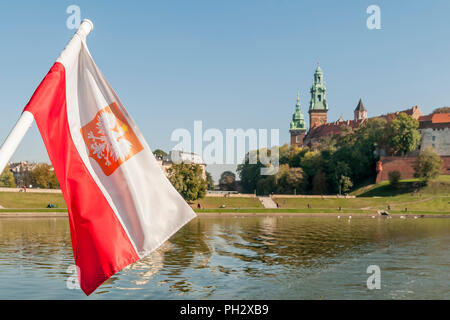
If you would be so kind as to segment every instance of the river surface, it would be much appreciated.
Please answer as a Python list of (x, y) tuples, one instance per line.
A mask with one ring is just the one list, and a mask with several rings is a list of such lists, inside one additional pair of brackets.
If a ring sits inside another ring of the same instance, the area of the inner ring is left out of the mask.
[[(68, 220), (64, 218), (0, 218), (0, 299), (450, 299), (450, 219), (441, 218), (409, 219), (360, 218), (354, 219), (287, 217), (249, 217), (221, 218), (204, 217), (194, 219), (154, 253), (116, 274), (87, 298), (76, 286), (73, 259)], [(367, 286), (367, 268), (372, 265), (380, 266), (381, 289), (369, 290)]]

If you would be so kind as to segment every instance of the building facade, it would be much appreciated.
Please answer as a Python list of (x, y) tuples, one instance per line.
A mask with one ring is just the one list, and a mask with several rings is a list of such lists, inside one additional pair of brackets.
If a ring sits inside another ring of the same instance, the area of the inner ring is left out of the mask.
[(172, 166), (174, 162), (177, 163), (186, 163), (197, 164), (201, 166), (202, 172), (202, 178), (206, 181), (206, 165), (203, 160), (201, 156), (194, 153), (175, 150), (170, 152), (169, 156), (161, 157), (156, 157), (157, 162), (163, 170), (167, 177), (168, 169)]
[(432, 147), (439, 155), (444, 156), (450, 156), (450, 113), (437, 113), (432, 115), (423, 116), (419, 118), (419, 129), (421, 133), (422, 137), (420, 146), (420, 150), (424, 150), (428, 147)]

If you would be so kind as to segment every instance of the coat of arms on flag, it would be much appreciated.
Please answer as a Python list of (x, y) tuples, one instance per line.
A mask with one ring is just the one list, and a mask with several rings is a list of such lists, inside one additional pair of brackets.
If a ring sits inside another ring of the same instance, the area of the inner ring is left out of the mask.
[(105, 175), (109, 176), (123, 163), (139, 152), (143, 150), (142, 146), (125, 117), (124, 116), (115, 102), (101, 110), (96, 114), (93, 120), (81, 128), (81, 132), (84, 140), (89, 151), (89, 156), (95, 160), (101, 168)]

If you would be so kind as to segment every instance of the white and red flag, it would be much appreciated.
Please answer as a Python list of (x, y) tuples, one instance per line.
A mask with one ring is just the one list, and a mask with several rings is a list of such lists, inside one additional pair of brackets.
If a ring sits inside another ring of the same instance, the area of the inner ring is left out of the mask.
[(92, 27), (85, 22), (52, 67), (37, 89), (24, 111), (32, 113), (36, 121), (55, 171), (68, 208), (73, 251), (81, 289), (88, 295), (115, 273), (153, 251), (196, 215), (167, 179), (138, 128), (92, 59), (86, 44), (86, 36)]

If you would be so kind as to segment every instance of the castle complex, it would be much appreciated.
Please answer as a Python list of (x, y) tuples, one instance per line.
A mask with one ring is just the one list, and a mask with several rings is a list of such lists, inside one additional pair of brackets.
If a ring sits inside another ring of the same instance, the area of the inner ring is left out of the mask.
[(367, 117), (367, 112), (361, 99), (354, 111), (354, 121), (344, 121), (341, 117), (337, 122), (329, 123), (327, 120), (328, 104), (326, 96), (326, 87), (324, 82), (323, 72), (319, 64), (314, 74), (314, 79), (313, 84), (310, 90), (311, 98), (308, 112), (309, 114), (309, 130), (306, 134), (306, 127), (303, 114), (300, 109), (300, 103), (299, 92), (297, 95), (297, 100), (296, 109), (290, 125), (291, 145), (304, 146), (312, 147), (322, 136), (333, 134), (337, 134), (340, 132), (342, 125), (346, 125), (356, 129)]
[[(314, 74), (313, 84), (310, 90), (311, 98), (308, 111), (309, 115), (309, 128), (307, 131), (304, 115), (301, 110), (300, 105), (300, 96), (297, 92), (297, 102), (290, 126), (290, 146), (308, 147), (313, 148), (320, 144), (322, 137), (339, 134), (347, 127), (356, 130), (368, 119), (368, 113), (361, 99), (354, 110), (354, 120), (344, 120), (341, 116), (336, 122), (328, 122), (327, 116), (328, 108), (328, 103), (326, 97), (326, 89), (322, 70), (319, 65)], [(386, 168), (379, 171), (377, 181), (387, 180), (388, 172), (394, 170), (401, 171), (403, 178), (412, 178), (414, 172), (412, 167), (418, 152), (428, 147), (432, 147), (442, 158), (444, 162), (443, 167), (443, 174), (450, 174), (450, 115), (448, 109), (441, 113), (434, 113), (424, 116), (417, 105), (409, 109), (378, 116), (386, 119), (389, 121), (395, 118), (399, 113), (405, 113), (410, 116), (419, 121), (419, 130), (422, 136), (421, 142), (417, 150), (406, 157), (398, 157), (392, 156), (388, 157), (384, 154), (380, 154), (381, 158), (379, 164), (380, 168)]]
[[(297, 92), (297, 102), (290, 126), (290, 144), (302, 147), (313, 147), (320, 143), (321, 138), (327, 136), (340, 134), (344, 127), (349, 127), (356, 131), (368, 118), (368, 113), (361, 99), (354, 110), (354, 120), (344, 120), (341, 116), (336, 122), (328, 122), (327, 116), (328, 108), (328, 104), (326, 96), (326, 89), (322, 70), (319, 65), (314, 74), (313, 84), (310, 90), (311, 98), (308, 111), (309, 115), (309, 130), (306, 129), (305, 119), (300, 107), (300, 96)], [(422, 140), (418, 150), (422, 150), (429, 146), (434, 148), (439, 155), (444, 156), (450, 156), (450, 113), (442, 113), (423, 116), (418, 105), (406, 110), (405, 110), (378, 116), (391, 120), (396, 117), (399, 113), (405, 113), (419, 121), (419, 129), (422, 135)]]

